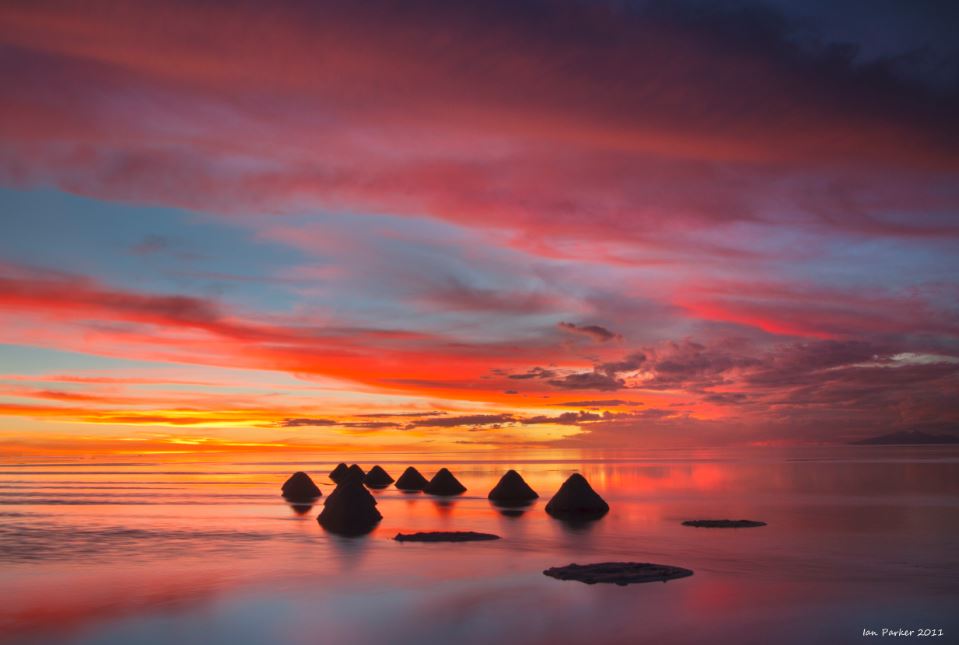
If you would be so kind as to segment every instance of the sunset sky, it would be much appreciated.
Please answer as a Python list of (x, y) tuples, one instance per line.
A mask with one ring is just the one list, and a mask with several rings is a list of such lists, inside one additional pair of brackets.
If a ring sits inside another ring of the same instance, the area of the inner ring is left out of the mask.
[(405, 1), (228, 3), (7, 0), (0, 13), (0, 455), (362, 448), (368, 450), (579, 448), (614, 450), (651, 447), (842, 442), (898, 430), (944, 431), (959, 427), (959, 39), (959, 4), (948, 2), (801, 2)]

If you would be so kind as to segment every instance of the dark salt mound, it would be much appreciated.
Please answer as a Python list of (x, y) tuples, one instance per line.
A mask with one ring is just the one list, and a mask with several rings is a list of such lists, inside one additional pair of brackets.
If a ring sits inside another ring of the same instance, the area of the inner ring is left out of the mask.
[(684, 521), (682, 525), (703, 528), (748, 528), (766, 526), (766, 522), (739, 519), (739, 520), (719, 519), (721, 520), (694, 520)]
[(577, 472), (567, 479), (545, 507), (546, 512), (557, 518), (573, 520), (595, 519), (603, 516), (608, 512), (609, 506), (591, 487), (585, 478)]
[(317, 519), (323, 528), (333, 533), (344, 535), (360, 535), (370, 532), (383, 517), (376, 508), (376, 501), (358, 478), (346, 478), (327, 499), (323, 510)]
[(296, 472), (288, 478), (281, 488), (282, 496), (291, 500), (310, 500), (322, 495), (320, 490), (305, 472)]
[(488, 498), (492, 501), (504, 505), (520, 505), (528, 503), (538, 498), (538, 494), (523, 480), (522, 476), (514, 470), (508, 470), (501, 478), (497, 484), (489, 493)]
[(411, 466), (404, 471), (394, 485), (398, 489), (408, 491), (418, 491), (422, 490), (428, 485), (429, 481), (415, 468)]
[(324, 506), (328, 506), (334, 504), (343, 491), (351, 491), (354, 484), (358, 486), (359, 493), (352, 493), (350, 494), (361, 498), (367, 503), (376, 506), (378, 502), (374, 496), (370, 494), (363, 485), (362, 480), (354, 473), (347, 473), (342, 480), (337, 486), (329, 495), (324, 502)]
[(382, 468), (378, 465), (376, 465), (366, 474), (364, 482), (369, 488), (384, 488), (394, 481), (392, 477)]
[(347, 470), (344, 475), (344, 477), (358, 477), (361, 482), (365, 479), (366, 474), (361, 467), (354, 463)]
[(693, 575), (693, 571), (678, 567), (648, 563), (616, 562), (607, 562), (585, 565), (571, 564), (567, 566), (551, 568), (543, 571), (545, 575), (562, 580), (576, 580), (587, 584), (606, 583), (611, 583), (623, 586), (629, 584), (643, 583), (659, 581), (665, 582), (669, 580), (686, 577)]
[(433, 477), (424, 489), (426, 493), (434, 495), (448, 496), (461, 494), (467, 490), (455, 477), (447, 468), (441, 468)]
[(415, 542), (459, 542), (498, 540), (501, 537), (493, 534), (465, 531), (458, 531), (450, 532), (437, 531), (433, 532), (420, 532), (409, 534), (398, 533), (393, 539), (402, 542), (408, 541)]
[(348, 470), (348, 466), (344, 463), (339, 463), (329, 474), (329, 476), (332, 481), (336, 483), (339, 483), (343, 476)]

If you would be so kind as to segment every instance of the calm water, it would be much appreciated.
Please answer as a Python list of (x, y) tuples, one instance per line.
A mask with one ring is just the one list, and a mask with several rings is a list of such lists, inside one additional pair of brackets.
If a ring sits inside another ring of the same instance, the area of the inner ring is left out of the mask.
[[(450, 502), (388, 489), (376, 494), (384, 520), (369, 537), (348, 539), (327, 535), (315, 520), (318, 507), (299, 515), (278, 496), (280, 483), (295, 469), (307, 469), (327, 495), (332, 488), (326, 474), (341, 456), (159, 461), (141, 458), (110, 462), (0, 463), (0, 641), (21, 643), (380, 643), (744, 643), (879, 642), (861, 637), (863, 628), (943, 628), (945, 637), (895, 641), (959, 642), (959, 450), (952, 448), (854, 447), (795, 451), (663, 452), (606, 460), (566, 454), (501, 459), (438, 455), (430, 460), (367, 455), (358, 459), (365, 468), (379, 462), (395, 477), (410, 463), (429, 475), (441, 465), (449, 466), (470, 491)], [(541, 574), (549, 566), (610, 560), (649, 561), (694, 569), (693, 578), (623, 587), (557, 581)], [(544, 502), (573, 470), (583, 472), (611, 505), (609, 516), (584, 528), (572, 528), (544, 514)], [(520, 517), (503, 516), (484, 497), (499, 475), (511, 466), (520, 471), (543, 498)], [(442, 529), (494, 532), (501, 541), (463, 544), (400, 544), (389, 539), (399, 531)], [(683, 519), (718, 517), (760, 519), (770, 524), (759, 529), (713, 530), (682, 527)]]

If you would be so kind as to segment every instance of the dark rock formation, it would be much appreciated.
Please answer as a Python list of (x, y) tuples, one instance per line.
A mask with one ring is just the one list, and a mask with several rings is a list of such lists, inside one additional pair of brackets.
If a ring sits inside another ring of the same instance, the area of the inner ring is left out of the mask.
[(406, 491), (418, 491), (422, 490), (428, 485), (429, 481), (415, 468), (411, 466), (404, 471), (395, 483), (395, 488)]
[(365, 476), (364, 483), (371, 488), (384, 488), (394, 481), (392, 477), (382, 468), (378, 465), (375, 465)]
[(609, 509), (608, 505), (591, 487), (585, 478), (580, 473), (573, 473), (562, 485), (555, 495), (550, 499), (545, 508), (546, 512), (553, 516), (561, 519), (576, 520), (596, 519), (606, 514)]
[(329, 473), (329, 477), (334, 483), (339, 483), (344, 474), (348, 471), (348, 467), (346, 464), (341, 462)]
[(402, 542), (408, 541), (415, 542), (458, 542), (500, 540), (500, 536), (492, 534), (467, 531), (456, 531), (452, 532), (436, 531), (431, 532), (420, 532), (409, 534), (398, 533), (393, 539)]
[(296, 472), (289, 477), (281, 487), (282, 496), (288, 500), (307, 501), (321, 496), (322, 494), (320, 490), (309, 476), (304, 472)]
[(694, 520), (684, 521), (682, 525), (701, 528), (748, 528), (766, 526), (766, 522), (740, 519), (741, 520), (720, 519), (718, 520)]
[(328, 531), (342, 535), (360, 535), (370, 532), (383, 517), (376, 508), (377, 503), (375, 499), (363, 485), (361, 480), (356, 477), (346, 477), (327, 498), (324, 504), (324, 508), (318, 518), (318, 522)]
[(444, 467), (439, 470), (433, 477), (424, 489), (424, 492), (433, 495), (448, 496), (461, 494), (467, 490), (455, 477), (448, 469)]
[(571, 564), (563, 567), (554, 567), (543, 571), (545, 575), (562, 580), (576, 580), (587, 584), (606, 583), (611, 583), (623, 586), (628, 584), (643, 583), (657, 581), (666, 581), (693, 575), (693, 571), (678, 567), (648, 563), (616, 562), (606, 562), (586, 565)]
[(508, 470), (501, 478), (495, 487), (489, 492), (488, 497), (491, 501), (501, 505), (508, 506), (524, 505), (530, 503), (539, 497), (537, 493), (525, 482), (521, 475), (514, 470)]

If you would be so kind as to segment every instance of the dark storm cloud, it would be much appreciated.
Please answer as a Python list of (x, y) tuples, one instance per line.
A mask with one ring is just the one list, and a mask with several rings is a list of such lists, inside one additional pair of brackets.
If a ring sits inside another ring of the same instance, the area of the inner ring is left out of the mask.
[(524, 373), (511, 374), (507, 375), (508, 378), (516, 380), (541, 379), (548, 379), (553, 377), (556, 375), (555, 371), (539, 367), (534, 367)]
[(288, 418), (281, 421), (278, 425), (285, 428), (308, 427), (323, 427), (340, 425), (340, 422), (331, 419), (315, 418)]
[(625, 381), (607, 374), (593, 371), (595, 372), (584, 372), (574, 373), (566, 375), (561, 378), (552, 379), (547, 382), (552, 386), (561, 389), (582, 390), (614, 391), (625, 387)]
[(568, 412), (553, 416), (543, 415), (538, 415), (531, 417), (524, 418), (520, 422), (525, 425), (546, 424), (574, 425), (583, 422), (597, 421), (603, 418), (601, 414), (579, 411), (581, 412)]
[(603, 343), (613, 340), (622, 339), (621, 335), (613, 332), (599, 325), (579, 325), (567, 322), (559, 322), (558, 327), (563, 330), (571, 333), (585, 336), (599, 343)]
[(426, 412), (407, 412), (385, 413), (368, 413), (355, 415), (356, 417), (363, 418), (417, 418), (441, 416), (448, 414), (442, 411), (428, 411)]
[(647, 359), (646, 355), (640, 352), (636, 352), (628, 355), (621, 360), (603, 363), (596, 366), (596, 371), (611, 377), (623, 372), (628, 372), (636, 370), (643, 366)]
[(455, 427), (468, 426), (472, 427), (487, 426), (496, 426), (515, 421), (514, 415), (508, 414), (477, 414), (473, 415), (451, 416), (439, 418), (425, 419), (413, 422), (407, 426), (411, 428), (418, 427)]
[(574, 407), (610, 407), (621, 406), (642, 405), (642, 403), (618, 399), (599, 399), (595, 400), (591, 400), (571, 401), (559, 403), (552, 403), (551, 406)]

